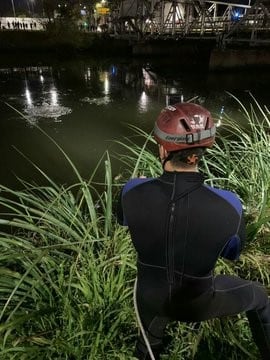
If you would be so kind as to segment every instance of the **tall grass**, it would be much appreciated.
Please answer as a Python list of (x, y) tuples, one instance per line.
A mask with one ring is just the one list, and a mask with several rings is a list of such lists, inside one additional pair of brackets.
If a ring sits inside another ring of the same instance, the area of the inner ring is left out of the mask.
[[(118, 176), (114, 178), (110, 156), (107, 152), (96, 167), (104, 166), (104, 178), (102, 189), (96, 190), (93, 177), (86, 181), (80, 175), (75, 165), (53, 139), (44, 134), (63, 153), (78, 181), (71, 186), (62, 186), (58, 184), (34, 164), (33, 165), (46, 179), (48, 186), (36, 186), (25, 182), (23, 190), (16, 190), (0, 185), (0, 207), (4, 209), (0, 216), (0, 358), (4, 360), (15, 359), (62, 360), (131, 359), (134, 341), (137, 334), (135, 317), (132, 302), (133, 281), (136, 275), (136, 258), (127, 230), (117, 224), (114, 212), (114, 207), (121, 183)], [(248, 234), (248, 245), (240, 260), (233, 265), (223, 260), (218, 262), (216, 272), (235, 273), (250, 279), (257, 279), (269, 287), (269, 210), (270, 158), (269, 151), (269, 110), (261, 107), (253, 97), (250, 109), (246, 109), (236, 97), (245, 125), (244, 129), (226, 115), (223, 127), (226, 131), (202, 163), (202, 170), (210, 184), (229, 188), (240, 195), (245, 205)], [(209, 321), (196, 326), (174, 323), (168, 327), (167, 336), (172, 339), (163, 359), (218, 359), (222, 348), (224, 359), (257, 359), (257, 352), (251, 340), (251, 335), (245, 318), (240, 315), (230, 319)], [(159, 161), (151, 149), (154, 142), (150, 135), (139, 129), (133, 129), (144, 143), (143, 147), (127, 139), (123, 141), (123, 167), (122, 182), (137, 175), (158, 176), (162, 171)]]
[[(14, 191), (5, 187), (1, 187), (0, 205), (6, 209), (0, 221), (2, 228), (0, 239), (1, 252), (0, 257), (0, 305), (1, 359), (96, 359), (113, 358), (124, 352), (123, 347), (126, 339), (132, 338), (133, 334), (131, 330), (134, 324), (131, 299), (132, 285), (130, 281), (134, 276), (134, 256), (126, 230), (116, 225), (111, 206), (110, 159), (106, 158), (105, 192), (98, 197), (93, 198), (90, 184), (82, 181), (69, 188), (63, 188), (51, 182), (51, 187), (33, 187), (29, 183), (24, 191)], [(4, 226), (11, 228), (11, 232), (6, 232)]]
[(250, 241), (254, 240), (260, 230), (264, 228), (264, 224), (269, 224), (270, 216), (269, 203), (270, 181), (269, 183), (270, 171), (270, 155), (269, 151), (270, 137), (270, 120), (269, 109), (261, 106), (250, 93), (251, 101), (249, 110), (237, 98), (230, 94), (239, 105), (239, 119), (232, 119), (225, 114), (223, 127), (226, 132), (226, 136), (219, 137), (219, 141), (214, 148), (210, 150), (207, 158), (204, 162), (204, 170), (209, 182), (221, 186), (225, 186), (230, 189), (236, 191), (243, 200), (248, 221), (248, 235)]
[(0, 221), (0, 359), (121, 359), (131, 358), (132, 346), (134, 336), (135, 322), (132, 306), (132, 293), (135, 270), (134, 252), (126, 229), (117, 225), (113, 211), (113, 183), (110, 157), (107, 152), (96, 167), (104, 165), (104, 176), (103, 189), (98, 193), (92, 184), (93, 177), (86, 181), (81, 177), (76, 167), (61, 148), (54, 141), (40, 129), (65, 157), (77, 179), (77, 183), (66, 187), (57, 184), (46, 174), (34, 164), (32, 164), (46, 179), (48, 186), (36, 186), (23, 182), (24, 189), (19, 191), (0, 185), (0, 206), (2, 210)]

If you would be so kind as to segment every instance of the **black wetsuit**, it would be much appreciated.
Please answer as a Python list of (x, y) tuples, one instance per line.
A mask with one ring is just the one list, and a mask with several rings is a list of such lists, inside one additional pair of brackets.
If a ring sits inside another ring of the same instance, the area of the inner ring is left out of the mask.
[[(158, 356), (161, 348), (163, 333), (168, 322), (174, 320), (197, 322), (213, 318), (246, 312), (251, 326), (252, 333), (264, 359), (270, 360), (270, 309), (268, 296), (263, 286), (256, 282), (247, 281), (234, 276), (220, 275), (214, 276), (213, 272), (217, 260), (220, 256), (232, 260), (238, 259), (245, 240), (245, 229), (241, 203), (234, 193), (204, 185), (204, 179), (200, 173), (190, 172), (165, 172), (161, 177), (152, 179), (132, 179), (123, 187), (118, 213), (118, 219), (121, 224), (128, 226), (134, 246), (138, 254), (137, 301), (140, 316), (152, 346)], [(137, 343), (135, 355), (140, 359), (147, 359), (147, 352), (143, 339), (139, 338)]]

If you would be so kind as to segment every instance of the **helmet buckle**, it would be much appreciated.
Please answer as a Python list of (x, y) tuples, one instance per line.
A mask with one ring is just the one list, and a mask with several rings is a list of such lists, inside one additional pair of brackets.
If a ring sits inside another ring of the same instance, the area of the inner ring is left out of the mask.
[(189, 144), (194, 144), (194, 140), (193, 133), (189, 133), (191, 134), (186, 134), (186, 143)]

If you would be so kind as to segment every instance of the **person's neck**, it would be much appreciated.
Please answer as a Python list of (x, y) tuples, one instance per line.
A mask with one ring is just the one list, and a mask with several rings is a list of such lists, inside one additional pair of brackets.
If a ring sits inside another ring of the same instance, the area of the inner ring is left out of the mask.
[(197, 165), (189, 165), (186, 167), (180, 167), (174, 166), (171, 162), (167, 162), (165, 165), (164, 170), (170, 172), (199, 172), (198, 167)]

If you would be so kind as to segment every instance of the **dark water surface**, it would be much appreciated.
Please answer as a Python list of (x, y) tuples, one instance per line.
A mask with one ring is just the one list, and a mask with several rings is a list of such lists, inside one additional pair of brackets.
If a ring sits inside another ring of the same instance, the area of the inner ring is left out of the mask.
[[(43, 182), (42, 178), (30, 163), (20, 153), (22, 153), (56, 181), (60, 183), (72, 183), (75, 178), (69, 165), (55, 145), (34, 126), (38, 125), (60, 145), (75, 164), (83, 177), (89, 178), (102, 154), (108, 149), (112, 153), (120, 151), (114, 140), (121, 140), (133, 134), (127, 125), (132, 124), (151, 132), (154, 120), (166, 102), (166, 94), (182, 94), (185, 101), (196, 96), (200, 103), (208, 108), (218, 120), (223, 109), (237, 118), (239, 113), (237, 104), (227, 95), (226, 90), (243, 99), (247, 99), (247, 91), (251, 91), (260, 103), (269, 107), (270, 100), (268, 88), (270, 79), (269, 71), (248, 70), (239, 72), (211, 73), (206, 70), (182, 69), (177, 65), (177, 59), (162, 60), (124, 59), (99, 60), (85, 57), (72, 60), (57, 60), (53, 59), (38, 61), (19, 59), (0, 64), (0, 147), (1, 151), (0, 164), (0, 183), (12, 186), (18, 186), (16, 176), (28, 181)], [(116, 161), (114, 169), (115, 175), (119, 170), (119, 165)], [(23, 116), (7, 105), (8, 104), (21, 112)]]

